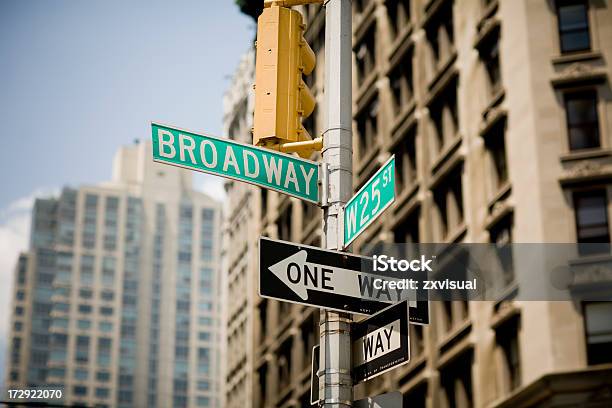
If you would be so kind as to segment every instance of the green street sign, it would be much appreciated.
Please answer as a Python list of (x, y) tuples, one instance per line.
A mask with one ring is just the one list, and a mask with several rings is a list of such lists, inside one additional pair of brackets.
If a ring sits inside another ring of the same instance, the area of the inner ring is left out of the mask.
[(344, 241), (343, 248), (345, 248), (363, 231), (395, 200), (395, 159), (394, 154), (365, 184), (347, 203), (344, 207), (343, 215), (344, 225)]
[(319, 167), (317, 163), (270, 150), (228, 140), (195, 133), (152, 122), (153, 159), (155, 161), (250, 183), (315, 203), (319, 203)]

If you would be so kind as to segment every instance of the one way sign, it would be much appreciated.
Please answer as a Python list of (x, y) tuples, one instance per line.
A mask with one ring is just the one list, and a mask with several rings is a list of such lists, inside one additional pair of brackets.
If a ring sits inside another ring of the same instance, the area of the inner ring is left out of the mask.
[(320, 307), (334, 310), (364, 314), (372, 314), (402, 300), (409, 300), (411, 323), (429, 324), (429, 310), (426, 291), (394, 289), (375, 289), (373, 283), (375, 278), (383, 277), (390, 282), (402, 279), (400, 275), (393, 276), (373, 271), (373, 259), (343, 252), (324, 250), (319, 248), (261, 237), (259, 244), (259, 294), (263, 297)]
[(354, 383), (358, 383), (370, 379), (409, 361), (410, 355), (409, 349), (408, 320), (408, 306), (407, 301), (402, 301), (383, 310), (365, 320), (353, 324), (351, 328), (351, 334), (353, 365), (352, 372)]

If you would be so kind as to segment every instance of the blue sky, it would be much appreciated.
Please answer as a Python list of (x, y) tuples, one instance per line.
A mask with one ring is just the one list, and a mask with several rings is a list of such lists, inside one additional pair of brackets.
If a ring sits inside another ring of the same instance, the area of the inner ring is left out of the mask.
[(254, 37), (254, 22), (240, 13), (232, 0), (166, 1), (86, 1), (2, 0), (0, 5), (0, 121), (2, 128), (0, 208), (38, 188), (58, 187), (65, 184), (76, 185), (104, 180), (110, 177), (113, 154), (119, 145), (130, 143), (136, 138), (149, 137), (149, 121), (156, 120), (186, 128), (220, 134), (222, 127), (222, 96), (242, 53), (247, 50)]
[[(0, 0), (0, 122), (2, 130), (0, 156), (0, 338), (5, 338), (12, 271), (18, 252), (26, 247), (31, 207), (34, 197), (54, 193), (65, 185), (77, 186), (107, 180), (111, 177), (112, 157), (119, 146), (150, 137), (150, 121), (155, 120), (185, 128), (222, 135), (222, 97), (243, 53), (251, 46), (255, 31), (255, 22), (240, 13), (232, 0), (167, 1), (63, 0)], [(221, 180), (200, 175), (195, 182), (218, 190)], [(0, 367), (0, 385), (4, 374), (3, 363)], [(0, 346), (0, 363), (6, 349)]]

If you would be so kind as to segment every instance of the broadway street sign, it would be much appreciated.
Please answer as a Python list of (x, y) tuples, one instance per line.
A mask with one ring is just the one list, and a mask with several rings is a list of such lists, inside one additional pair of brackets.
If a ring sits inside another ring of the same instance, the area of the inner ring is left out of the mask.
[(400, 365), (407, 363), (410, 359), (409, 346), (409, 321), (408, 316), (409, 310), (407, 300), (393, 305), (364, 320), (351, 324), (351, 335), (353, 364), (352, 375), (355, 384), (375, 377)]
[(261, 237), (259, 243), (259, 294), (263, 297), (335, 310), (363, 314), (373, 314), (392, 304), (406, 299), (410, 300), (410, 317), (412, 323), (429, 324), (429, 305), (427, 299), (427, 291), (422, 290), (375, 288), (374, 278), (383, 278), (388, 281), (398, 281), (407, 276), (401, 272), (373, 272), (373, 259), (343, 252), (324, 250), (319, 248)]
[(381, 214), (395, 199), (395, 158), (394, 154), (365, 184), (347, 203), (344, 208), (344, 249)]
[(154, 123), (152, 125), (153, 157), (155, 161), (250, 183), (303, 199), (315, 203), (319, 202), (319, 167), (317, 163), (270, 150), (228, 140), (195, 133)]

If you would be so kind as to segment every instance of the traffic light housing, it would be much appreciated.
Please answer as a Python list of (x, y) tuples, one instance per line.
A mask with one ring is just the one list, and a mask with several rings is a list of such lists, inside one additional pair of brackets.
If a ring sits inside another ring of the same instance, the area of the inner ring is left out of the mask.
[(287, 143), (309, 141), (311, 137), (302, 125), (302, 120), (312, 114), (315, 104), (315, 99), (303, 80), (302, 75), (308, 75), (313, 71), (315, 64), (315, 54), (303, 38), (304, 26), (301, 14), (291, 9), (274, 4), (264, 9), (258, 20), (256, 55), (255, 90), (255, 106), (253, 136), (253, 144), (272, 148)]

